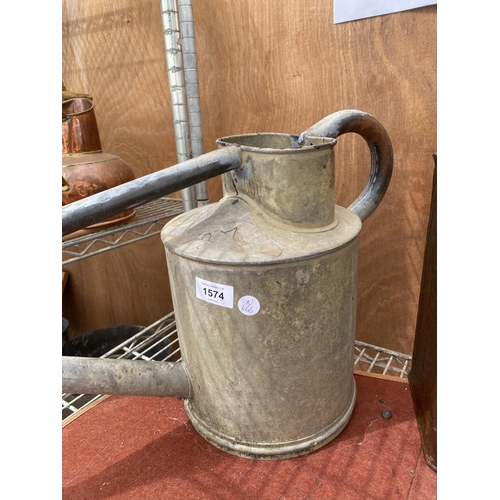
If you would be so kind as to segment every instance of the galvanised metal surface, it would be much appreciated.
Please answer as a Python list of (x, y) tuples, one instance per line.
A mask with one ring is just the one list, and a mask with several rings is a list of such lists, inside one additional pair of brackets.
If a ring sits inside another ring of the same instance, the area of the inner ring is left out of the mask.
[(182, 189), (226, 172), (239, 166), (238, 148), (227, 148), (223, 150), (218, 150), (207, 153), (201, 156), (136, 179), (93, 195), (65, 206), (62, 209), (62, 235), (64, 236), (118, 214), (125, 210), (135, 208)]
[[(354, 342), (357, 284), (357, 235), (361, 227), (359, 218), (339, 206), (337, 228), (320, 233), (299, 233), (278, 229), (244, 201), (231, 196), (212, 210), (195, 209), (203, 223), (198, 225), (195, 218), (180, 217), (164, 229), (162, 237), (166, 246), (173, 299), (183, 360), (192, 383), (194, 397), (186, 401), (186, 410), (194, 426), (212, 444), (231, 453), (252, 458), (286, 458), (308, 453), (330, 441), (345, 427), (351, 414), (355, 400), (353, 372)], [(189, 226), (183, 238), (182, 221)], [(225, 209), (235, 218), (224, 216)], [(218, 256), (223, 262), (215, 263)]]
[(392, 173), (393, 161), (393, 153), (391, 141), (385, 129), (378, 120), (369, 114), (358, 110), (343, 110), (332, 114), (324, 118), (301, 134), (299, 138), (299, 143), (307, 142), (308, 136), (323, 136), (336, 138), (347, 133), (355, 133), (363, 137), (370, 151), (371, 163), (369, 179), (362, 192), (354, 202), (348, 208), (363, 221), (374, 211), (384, 196), (389, 185)]
[[(216, 150), (115, 187), (65, 206), (62, 210), (62, 235), (64, 236), (127, 210), (132, 209), (177, 191), (235, 169), (241, 166), (240, 153), (242, 149), (235, 146), (228, 146), (222, 149)], [(391, 141), (382, 125), (372, 115), (356, 110), (347, 110), (331, 114), (301, 134), (298, 139), (298, 145), (306, 142), (308, 136), (318, 136), (322, 134), (334, 138), (350, 132), (360, 134), (366, 141), (371, 153), (371, 167), (368, 182), (360, 195), (348, 208), (364, 221), (375, 209), (383, 198), (391, 178), (393, 158)]]
[[(141, 359), (149, 361), (166, 361), (174, 359), (182, 361), (179, 357), (180, 350), (175, 325), (174, 313), (172, 312), (146, 328), (138, 334), (134, 335), (122, 344), (104, 354), (101, 358), (114, 358)], [(370, 373), (389, 378), (406, 380), (411, 367), (412, 356), (372, 345), (356, 340), (354, 356), (354, 372), (359, 374)], [(62, 393), (62, 420), (65, 425), (83, 413), (95, 402), (108, 396), (76, 394), (66, 394)], [(159, 352), (156, 348), (159, 344), (163, 345)]]
[[(154, 362), (124, 359), (117, 359), (110, 363), (105, 359), (87, 357), (67, 356), (63, 365), (63, 379), (62, 392), (69, 394), (107, 394), (149, 396), (168, 396), (182, 398), (187, 398), (191, 396), (190, 383), (182, 363), (160, 362)], [(170, 380), (168, 387), (164, 382), (165, 378)], [(92, 373), (92, 377), (86, 377), (87, 373)]]
[[(220, 148), (239, 146), (241, 166), (223, 175), (224, 199), (212, 206), (198, 208), (169, 222), (161, 233), (166, 252), (183, 362), (192, 384), (193, 396), (185, 401), (185, 408), (194, 426), (203, 437), (219, 448), (239, 456), (261, 459), (284, 459), (309, 453), (333, 440), (349, 421), (356, 398), (352, 359), (354, 355), (357, 292), (358, 236), (363, 223), (354, 212), (335, 205), (333, 148), (336, 140), (313, 136), (308, 132), (299, 137), (282, 134), (249, 134), (222, 138), (217, 142)], [(369, 194), (371, 206), (361, 211), (364, 218), (371, 214), (382, 198), (372, 186), (381, 168), (376, 158), (372, 163), (372, 181), (362, 196)], [(387, 176), (382, 184), (386, 189), (393, 157)]]
[(324, 228), (334, 223), (335, 215), (335, 196), (334, 187), (335, 175), (333, 165), (333, 148), (336, 143), (335, 139), (320, 137), (309, 137), (306, 145), (299, 145), (298, 137), (285, 134), (246, 134), (219, 139), (217, 143), (221, 149), (236, 145), (240, 145), (241, 166), (233, 172), (223, 176), (224, 195), (237, 195), (249, 203), (258, 205), (279, 224), (286, 224), (295, 231), (302, 229)]
[[(224, 198), (217, 204), (196, 208), (170, 221), (161, 233), (165, 245), (183, 364), (190, 389), (184, 405), (196, 429), (210, 442), (230, 453), (251, 458), (287, 458), (308, 453), (331, 441), (348, 423), (356, 397), (353, 367), (357, 281), (358, 237), (363, 221), (375, 210), (387, 189), (392, 169), (392, 148), (387, 134), (378, 121), (365, 113), (351, 110), (332, 114), (299, 136), (260, 133), (219, 139), (219, 154), (210, 153), (176, 166), (173, 178), (165, 170), (107, 191), (108, 199), (98, 194), (98, 202), (77, 206), (63, 217), (63, 232), (103, 213), (132, 207), (171, 192), (174, 186), (224, 173)], [(316, 136), (317, 131), (334, 138), (351, 131), (360, 134), (369, 145), (372, 163), (368, 184), (348, 210), (334, 205), (334, 140)], [(163, 375), (164, 395), (178, 396), (177, 379), (171, 369)], [(85, 385), (83, 378), (93, 377), (91, 367), (72, 381), (71, 390), (76, 393)], [(93, 387), (96, 392), (113, 391), (104, 384)], [(140, 384), (130, 380), (134, 393), (141, 393)], [(104, 360), (113, 374), (112, 360)], [(180, 174), (182, 164), (189, 171)]]

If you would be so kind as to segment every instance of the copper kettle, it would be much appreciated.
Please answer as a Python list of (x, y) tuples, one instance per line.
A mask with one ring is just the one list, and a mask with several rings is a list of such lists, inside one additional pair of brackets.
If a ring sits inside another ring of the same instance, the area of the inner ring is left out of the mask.
[[(135, 175), (129, 165), (123, 160), (117, 156), (103, 152), (92, 98), (83, 94), (72, 94), (80, 97), (63, 98), (73, 95), (63, 92), (62, 115), (62, 206), (135, 179)], [(112, 224), (131, 218), (135, 215), (135, 210), (131, 209), (103, 221), (90, 227)]]

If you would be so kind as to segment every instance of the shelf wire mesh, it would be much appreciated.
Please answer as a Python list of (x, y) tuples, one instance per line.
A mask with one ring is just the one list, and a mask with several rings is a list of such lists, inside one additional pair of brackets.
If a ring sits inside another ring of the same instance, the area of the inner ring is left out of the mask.
[(136, 209), (136, 215), (128, 221), (110, 226), (106, 229), (102, 228), (97, 231), (88, 229), (80, 232), (73, 237), (62, 242), (63, 266), (101, 253), (102, 253), (142, 240), (159, 234), (167, 221), (165, 220), (183, 212), (182, 200), (163, 197), (141, 206)]
[[(170, 313), (137, 333), (104, 354), (99, 358), (126, 359), (152, 361), (180, 361), (180, 349), (178, 341), (174, 313)], [(100, 395), (62, 394), (62, 412), (63, 422), (101, 397)]]
[[(177, 362), (182, 360), (181, 356), (174, 313), (172, 312), (142, 330), (104, 354), (100, 358), (131, 359), (137, 359), (149, 361), (164, 361)], [(411, 356), (362, 342), (355, 341), (354, 370), (406, 379), (411, 367)], [(63, 423), (76, 416), (102, 397), (102, 395), (88, 395), (62, 394), (62, 417)]]
[(392, 376), (403, 379), (408, 377), (411, 366), (411, 356), (356, 340), (355, 345), (355, 350), (354, 369), (369, 373)]

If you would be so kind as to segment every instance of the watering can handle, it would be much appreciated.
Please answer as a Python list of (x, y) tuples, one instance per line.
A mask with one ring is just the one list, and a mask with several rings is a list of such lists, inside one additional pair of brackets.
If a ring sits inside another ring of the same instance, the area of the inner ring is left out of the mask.
[(356, 133), (364, 138), (370, 150), (371, 158), (371, 168), (368, 182), (359, 196), (348, 208), (363, 221), (371, 215), (383, 198), (390, 182), (393, 164), (392, 144), (386, 131), (379, 121), (369, 114), (358, 110), (344, 110), (329, 115), (302, 133), (299, 138), (299, 142), (305, 141), (308, 136), (336, 138), (346, 133)]

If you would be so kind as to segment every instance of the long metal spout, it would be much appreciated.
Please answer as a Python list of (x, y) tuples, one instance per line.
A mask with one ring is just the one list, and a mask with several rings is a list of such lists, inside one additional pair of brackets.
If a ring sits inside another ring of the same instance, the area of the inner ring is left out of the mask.
[(149, 361), (117, 359), (109, 359), (62, 356), (62, 392), (68, 394), (86, 394), (152, 396), (184, 398), (190, 398), (192, 394), (191, 384), (182, 362), (177, 363)]
[(101, 221), (125, 211), (139, 206), (221, 174), (228, 172), (240, 166), (239, 147), (231, 146), (223, 149), (219, 149), (181, 163), (153, 173), (82, 199), (62, 207), (62, 236), (66, 235)]

